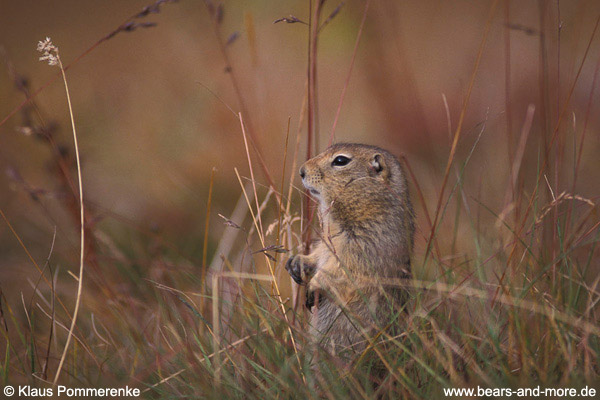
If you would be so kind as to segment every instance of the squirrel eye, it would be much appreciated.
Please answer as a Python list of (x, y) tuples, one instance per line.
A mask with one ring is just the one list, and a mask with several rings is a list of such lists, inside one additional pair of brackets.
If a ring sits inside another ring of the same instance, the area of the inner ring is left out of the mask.
[(332, 165), (333, 166), (344, 166), (348, 164), (351, 160), (351, 159), (345, 156), (341, 155), (339, 155), (333, 160)]

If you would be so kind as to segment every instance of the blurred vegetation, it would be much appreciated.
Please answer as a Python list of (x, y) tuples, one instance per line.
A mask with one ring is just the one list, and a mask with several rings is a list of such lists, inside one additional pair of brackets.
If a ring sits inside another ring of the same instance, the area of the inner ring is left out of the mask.
[[(76, 298), (79, 250), (77, 185), (68, 107), (58, 70), (38, 61), (37, 42), (50, 35), (66, 65), (82, 157), (87, 241), (82, 306), (61, 382), (72, 387), (126, 385), (142, 388), (149, 398), (188, 398), (375, 397), (436, 398), (443, 387), (483, 385), (488, 387), (581, 386), (598, 384), (600, 373), (598, 215), (600, 168), (599, 31), (600, 3), (593, 0), (573, 2), (461, 1), (371, 1), (354, 62), (352, 57), (366, 3), (323, 1), (320, 22), (328, 21), (318, 35), (312, 155), (326, 147), (352, 64), (334, 139), (380, 145), (400, 156), (408, 166), (418, 224), (413, 269), (415, 280), (404, 335), (383, 338), (360, 363), (348, 368), (319, 349), (307, 348), (306, 311), (292, 305), (297, 296), (283, 267), (288, 253), (302, 251), (302, 229), (308, 229), (301, 205), (306, 199), (295, 175), (307, 152), (307, 84), (310, 2), (233, 1), (222, 4), (208, 0), (148, 3), (144, 1), (67, 2), (3, 2), (0, 6), (0, 212), (0, 350), (2, 383), (43, 385), (54, 379)], [(370, 373), (373, 357), (389, 371), (384, 378)], [(247, 152), (238, 112), (246, 125)], [(309, 367), (315, 358), (322, 362), (319, 371)]]

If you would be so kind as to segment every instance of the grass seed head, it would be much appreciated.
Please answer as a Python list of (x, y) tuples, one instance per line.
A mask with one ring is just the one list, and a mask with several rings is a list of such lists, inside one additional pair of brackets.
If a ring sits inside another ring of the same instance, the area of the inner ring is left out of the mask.
[(41, 61), (47, 61), (49, 65), (53, 66), (59, 64), (59, 49), (54, 45), (49, 37), (45, 37), (47, 38), (43, 41), (39, 41), (37, 46), (37, 50), (43, 54), (39, 59)]

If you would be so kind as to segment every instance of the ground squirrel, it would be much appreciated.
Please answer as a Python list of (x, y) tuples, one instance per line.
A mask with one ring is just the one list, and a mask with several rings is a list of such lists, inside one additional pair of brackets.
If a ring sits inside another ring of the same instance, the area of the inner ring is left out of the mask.
[(407, 296), (406, 290), (397, 285), (398, 280), (409, 278), (414, 229), (413, 213), (405, 174), (398, 160), (388, 151), (370, 145), (340, 143), (334, 145), (305, 163), (299, 170), (304, 185), (318, 202), (321, 227), (321, 239), (309, 255), (295, 255), (287, 261), (286, 268), (294, 280), (307, 288), (307, 306), (312, 306), (315, 293), (317, 301), (311, 315), (311, 333), (315, 341), (339, 356), (349, 350), (362, 353), (371, 337), (387, 327), (402, 314), (400, 309)]

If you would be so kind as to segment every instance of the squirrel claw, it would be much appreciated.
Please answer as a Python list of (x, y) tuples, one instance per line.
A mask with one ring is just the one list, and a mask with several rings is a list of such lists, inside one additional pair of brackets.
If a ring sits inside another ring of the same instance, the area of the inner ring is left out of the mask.
[(309, 312), (312, 312), (312, 308), (315, 304), (315, 295), (314, 291), (307, 291), (306, 296), (306, 300), (305, 305)]
[(298, 258), (299, 257), (290, 257), (286, 263), (285, 267), (288, 272), (292, 278), (297, 284), (302, 285), (305, 283), (302, 280), (302, 264)]

